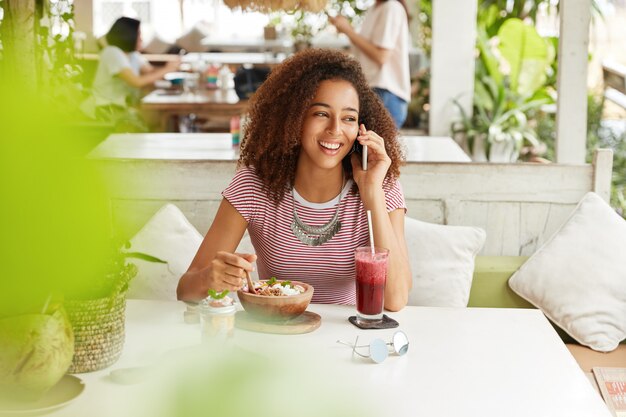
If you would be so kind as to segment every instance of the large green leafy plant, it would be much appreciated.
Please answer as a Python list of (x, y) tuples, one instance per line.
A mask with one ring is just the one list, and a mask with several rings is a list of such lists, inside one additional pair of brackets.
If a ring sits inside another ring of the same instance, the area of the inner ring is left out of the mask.
[(539, 142), (537, 135), (529, 119), (542, 105), (553, 102), (553, 95), (544, 86), (555, 57), (555, 51), (552, 45), (538, 34), (534, 27), (524, 23), (519, 19), (509, 19), (500, 26), (496, 36), (488, 38), (486, 27), (491, 23), (487, 20), (479, 25), (477, 43), (479, 54), (477, 61), (472, 116), (467, 115), (459, 105), (462, 116), (462, 121), (453, 125), (452, 129), (455, 136), (477, 161), (515, 162), (523, 145), (538, 146)]

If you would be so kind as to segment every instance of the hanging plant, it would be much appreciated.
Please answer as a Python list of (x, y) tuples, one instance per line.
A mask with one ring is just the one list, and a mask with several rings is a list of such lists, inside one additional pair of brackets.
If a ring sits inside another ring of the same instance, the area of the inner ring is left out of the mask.
[(75, 29), (73, 0), (59, 0), (49, 1), (42, 2), (38, 13), (37, 43), (40, 51), (40, 83), (45, 88), (49, 88), (53, 99), (64, 105), (76, 103), (82, 99), (82, 87), (79, 79), (83, 71), (81, 66), (77, 64), (75, 57), (75, 50), (74, 33)]

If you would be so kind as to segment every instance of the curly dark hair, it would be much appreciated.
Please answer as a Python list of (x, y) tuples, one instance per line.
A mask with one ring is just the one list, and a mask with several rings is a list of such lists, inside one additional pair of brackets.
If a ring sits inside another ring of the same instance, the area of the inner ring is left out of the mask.
[[(307, 49), (290, 57), (274, 69), (252, 97), (249, 104), (249, 119), (242, 139), (239, 166), (253, 167), (264, 184), (268, 197), (276, 203), (280, 202), (295, 180), (296, 167), (301, 147), (300, 139), (305, 115), (321, 82), (327, 80), (344, 80), (352, 84), (356, 90), (359, 98), (359, 124), (364, 123), (366, 128), (375, 132), (385, 140), (385, 149), (391, 160), (391, 165), (386, 175), (386, 181), (399, 177), (399, 168), (403, 161), (403, 155), (397, 139), (398, 131), (393, 120), (378, 97), (370, 88), (363, 74), (360, 64), (354, 59), (339, 51), (320, 49)], [(349, 154), (342, 162), (347, 178), (353, 177)]]

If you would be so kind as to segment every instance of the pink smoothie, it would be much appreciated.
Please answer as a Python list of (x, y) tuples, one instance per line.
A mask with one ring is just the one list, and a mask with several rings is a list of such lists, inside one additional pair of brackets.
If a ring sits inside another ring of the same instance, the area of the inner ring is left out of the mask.
[(357, 251), (355, 260), (356, 262), (356, 281), (357, 311), (362, 314), (369, 315), (376, 315), (381, 313), (383, 309), (384, 289), (386, 281), (387, 267), (387, 253), (378, 253), (373, 256), (369, 253), (365, 251), (361, 253)]

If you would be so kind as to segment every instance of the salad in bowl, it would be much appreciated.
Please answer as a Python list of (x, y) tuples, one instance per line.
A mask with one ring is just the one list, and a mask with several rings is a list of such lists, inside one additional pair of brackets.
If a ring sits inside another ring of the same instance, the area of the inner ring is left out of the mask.
[(241, 304), (247, 313), (258, 319), (270, 321), (286, 321), (297, 317), (303, 313), (307, 308), (312, 298), (314, 290), (312, 286), (302, 282), (279, 280), (273, 277), (268, 280), (263, 280), (254, 282), (254, 293), (250, 292), (247, 285), (237, 292)]

